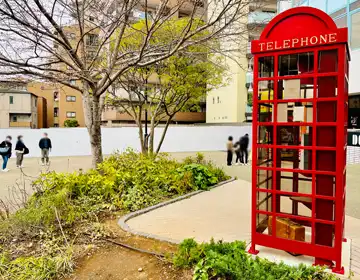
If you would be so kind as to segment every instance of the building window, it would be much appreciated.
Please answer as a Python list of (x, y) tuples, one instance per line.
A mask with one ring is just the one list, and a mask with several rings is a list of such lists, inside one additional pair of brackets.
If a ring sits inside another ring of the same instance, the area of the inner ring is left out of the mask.
[(89, 46), (96, 46), (98, 42), (98, 35), (96, 34), (89, 34), (88, 36), (87, 34), (86, 41), (86, 45)]
[(345, 15), (339, 18), (335, 19), (334, 20), (334, 21), (336, 24), (338, 28), (348, 27), (347, 26), (347, 16)]
[(58, 117), (59, 109), (58, 108), (54, 108), (54, 117)]
[(220, 103), (220, 99), (218, 95), (217, 99), (217, 103)]
[(351, 25), (352, 23), (351, 32), (351, 41), (350, 39), (351, 48), (354, 49), (360, 48), (360, 12), (358, 12), (351, 15)]
[(59, 92), (58, 91), (54, 91), (54, 101), (58, 101), (59, 99)]
[(215, 104), (215, 97), (213, 97), (213, 104)]
[(13, 116), (11, 117), (12, 121), (13, 122), (17, 122), (17, 116)]
[(66, 101), (69, 102), (76, 102), (76, 96), (66, 96)]
[(328, 2), (327, 13), (330, 14), (339, 10), (343, 8), (347, 5), (347, 0), (328, 0)]
[(10, 104), (14, 104), (14, 97), (12, 96), (9, 97), (9, 102)]
[(37, 97), (36, 99), (35, 97), (34, 102), (35, 107), (37, 107), (38, 102), (37, 101)]
[(312, 7), (313, 7), (317, 8), (326, 12), (326, 1), (322, 0), (310, 0), (309, 6), (310, 5)]
[(54, 124), (54, 127), (59, 127), (59, 124)]
[(66, 114), (67, 118), (75, 118), (76, 116), (76, 112), (67, 112)]

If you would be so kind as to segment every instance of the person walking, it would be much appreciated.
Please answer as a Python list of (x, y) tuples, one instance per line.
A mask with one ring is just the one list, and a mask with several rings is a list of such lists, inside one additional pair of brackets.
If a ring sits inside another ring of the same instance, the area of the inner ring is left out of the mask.
[(227, 165), (230, 166), (232, 165), (233, 155), (234, 146), (233, 143), (233, 137), (231, 136), (228, 137), (227, 146)]
[(39, 142), (39, 146), (41, 150), (41, 157), (43, 167), (45, 164), (45, 162), (48, 166), (49, 162), (49, 153), (50, 153), (52, 148), (52, 144), (50, 138), (49, 138), (47, 133), (44, 133), (43, 137)]
[(12, 138), (11, 136), (7, 136), (5, 140), (6, 141), (1, 142), (0, 145), (0, 154), (3, 160), (2, 171), (3, 172), (8, 172), (9, 170), (8, 168), (7, 170), (7, 165), (8, 161), (12, 154), (12, 145), (11, 140), (12, 142)]
[(29, 151), (27, 147), (25, 145), (23, 141), (23, 136), (19, 135), (21, 136), (18, 136), (18, 140), (15, 147), (16, 157), (16, 164), (17, 168), (23, 168), (23, 164), (22, 166), (24, 155), (29, 153)]
[(249, 136), (250, 135), (246, 134), (244, 136), (240, 138), (240, 162), (246, 165), (248, 164), (248, 150), (249, 140)]

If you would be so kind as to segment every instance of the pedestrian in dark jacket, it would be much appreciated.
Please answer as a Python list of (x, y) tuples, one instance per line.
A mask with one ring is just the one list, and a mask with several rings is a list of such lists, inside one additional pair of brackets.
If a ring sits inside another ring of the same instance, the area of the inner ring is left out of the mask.
[(229, 135), (228, 140), (226, 145), (227, 149), (227, 165), (230, 166), (232, 165), (233, 155), (234, 147), (233, 142), (233, 138), (234, 137), (230, 136)]
[(49, 163), (49, 153), (50, 153), (52, 148), (52, 144), (50, 138), (48, 138), (48, 134), (46, 133), (44, 133), (43, 137), (39, 142), (39, 147), (41, 150), (41, 155), (42, 165), (44, 166), (46, 161), (47, 166)]
[[(240, 138), (240, 162), (244, 164), (248, 164), (248, 150), (249, 140), (249, 136), (250, 135), (246, 134), (244, 136)], [(245, 157), (245, 162), (244, 160)]]
[(5, 142), (4, 140), (1, 144), (0, 142), (0, 154), (3, 160), (2, 171), (3, 172), (8, 172), (9, 170), (8, 168), (7, 170), (7, 165), (8, 161), (12, 154), (12, 145), (11, 140), (12, 142), (12, 138), (11, 136), (7, 136)]
[(21, 136), (18, 136), (18, 140), (16, 144), (15, 150), (16, 154), (16, 164), (17, 168), (23, 168), (23, 164), (22, 166), (24, 155), (27, 154), (29, 152), (27, 147), (25, 145), (23, 141), (23, 136), (19, 135)]

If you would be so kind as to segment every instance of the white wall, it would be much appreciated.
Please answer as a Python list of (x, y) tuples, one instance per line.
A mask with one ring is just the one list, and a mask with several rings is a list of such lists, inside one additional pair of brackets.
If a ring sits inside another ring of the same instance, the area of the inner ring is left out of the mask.
[[(171, 126), (169, 129), (162, 147), (162, 152), (182, 152), (205, 151), (218, 151), (226, 149), (226, 142), (229, 135), (233, 136), (235, 140), (247, 133), (251, 136), (251, 126)], [(24, 141), (30, 151), (29, 157), (36, 157), (40, 156), (40, 151), (38, 147), (38, 143), (43, 134), (46, 130), (53, 143), (53, 148), (51, 156), (82, 156), (91, 154), (88, 134), (86, 128), (53, 128), (51, 129), (36, 129), (32, 130), (18, 129), (0, 129), (0, 140), (4, 140), (7, 135), (11, 135), (13, 139), (13, 146), (16, 142), (16, 137), (20, 134), (24, 136)], [(109, 154), (116, 150), (123, 150), (129, 147), (139, 150), (140, 148), (138, 136), (138, 131), (136, 127), (123, 127), (119, 128), (102, 128), (104, 154)], [(158, 128), (157, 136), (161, 133), (162, 128)]]
[(358, 76), (359, 76), (360, 70), (360, 50), (355, 50), (357, 51), (351, 51), (351, 59), (349, 69), (349, 93), (360, 93), (360, 80)]

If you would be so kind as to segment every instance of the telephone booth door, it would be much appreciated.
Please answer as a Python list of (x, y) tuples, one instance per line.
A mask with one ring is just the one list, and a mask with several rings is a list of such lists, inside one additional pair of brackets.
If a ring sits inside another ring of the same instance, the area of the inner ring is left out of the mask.
[(251, 253), (257, 253), (256, 244), (286, 251), (294, 255), (306, 255), (315, 257), (315, 264), (331, 266), (337, 273), (343, 273), (341, 265), (341, 255), (343, 239), (345, 196), (348, 82), (348, 70), (347, 29), (338, 29), (333, 21), (328, 15), (317, 9), (306, 7), (302, 7), (289, 10), (275, 17), (264, 30), (259, 40), (252, 42), (252, 51), (254, 55), (253, 157), (252, 178), (252, 238)]

